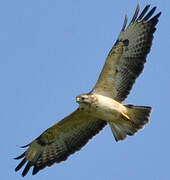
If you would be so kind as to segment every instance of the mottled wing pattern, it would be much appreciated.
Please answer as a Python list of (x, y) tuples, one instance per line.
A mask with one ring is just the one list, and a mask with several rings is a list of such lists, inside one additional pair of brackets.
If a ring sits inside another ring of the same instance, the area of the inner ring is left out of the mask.
[(156, 7), (152, 8), (147, 14), (147, 12), (150, 6), (146, 6), (139, 16), (138, 15), (140, 9), (139, 4), (136, 9), (135, 13), (130, 23), (126, 29), (127, 19), (126, 15), (123, 26), (120, 34), (115, 44), (111, 50), (106, 60), (105, 64), (101, 73), (94, 89), (93, 90), (94, 93), (98, 93), (112, 98), (120, 102), (126, 98), (130, 91), (136, 79), (140, 74), (144, 68), (144, 64), (146, 61), (146, 57), (149, 52), (151, 48), (153, 38), (153, 34), (156, 29), (155, 27), (158, 21), (158, 19), (161, 13), (156, 14), (153, 18), (152, 16), (156, 9)]
[(50, 166), (56, 162), (57, 163), (66, 160), (68, 156), (81, 149), (88, 141), (90, 139), (95, 135), (101, 130), (103, 129), (107, 122), (100, 120), (96, 119), (89, 116), (89, 115), (78, 109), (67, 117), (62, 120), (58, 123), (48, 129), (34, 141), (28, 145), (24, 146), (25, 147), (30, 146), (22, 155), (14, 159), (19, 159), (23, 158), (19, 165), (14, 169), (17, 171), (27, 163), (22, 173), (22, 176), (25, 176), (31, 167), (33, 165), (33, 170), (32, 175), (36, 174), (40, 170), (47, 166)]

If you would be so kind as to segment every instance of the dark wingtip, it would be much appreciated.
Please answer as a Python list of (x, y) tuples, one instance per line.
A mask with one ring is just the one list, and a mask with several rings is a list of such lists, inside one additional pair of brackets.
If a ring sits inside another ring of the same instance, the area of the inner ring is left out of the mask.
[(149, 9), (151, 5), (152, 4), (149, 4), (144, 7), (147, 9)]
[[(151, 9), (147, 14), (148, 9), (149, 11), (150, 5), (146, 5), (142, 12), (140, 14), (138, 18), (138, 15), (140, 10), (140, 6), (139, 3), (138, 3), (134, 14), (130, 23), (128, 24), (130, 24), (136, 21), (147, 21), (154, 13), (157, 7), (156, 6)], [(128, 17), (127, 19), (127, 17), (129, 16), (125, 15), (125, 17), (122, 29), (121, 28), (121, 33), (123, 30), (124, 32), (127, 24)], [(154, 19), (158, 19), (161, 14), (161, 12), (159, 13), (155, 16), (149, 20), (149, 21), (154, 18)]]
[(159, 12), (159, 13), (154, 16), (154, 17), (158, 19), (162, 13), (163, 12)]
[(15, 169), (15, 171), (17, 171), (21, 169), (26, 162), (27, 161), (26, 158), (24, 158)]
[(25, 156), (25, 152), (19, 156), (14, 158), (16, 160), (23, 158)]
[(146, 13), (150, 7), (150, 5), (147, 5), (143, 10), (137, 19), (137, 21), (140, 21)]
[(153, 7), (149, 12), (143, 19), (143, 21), (146, 21), (152, 16), (156, 9), (156, 7)]
[(29, 142), (29, 144), (22, 146), (19, 147), (21, 148), (25, 148), (29, 146), (30, 144)]
[(159, 20), (158, 21), (159, 16), (160, 18), (161, 12), (160, 12), (157, 14), (148, 21), (149, 22), (151, 22), (156, 25)]
[(30, 162), (28, 162), (23, 171), (22, 174), (23, 177), (27, 174), (32, 165), (32, 163)]
[(34, 164), (33, 172), (32, 170), (32, 175), (34, 175), (38, 173), (40, 169), (36, 166)]
[(136, 19), (140, 10), (140, 6), (139, 3), (138, 3), (133, 17), (130, 23), (134, 22)]

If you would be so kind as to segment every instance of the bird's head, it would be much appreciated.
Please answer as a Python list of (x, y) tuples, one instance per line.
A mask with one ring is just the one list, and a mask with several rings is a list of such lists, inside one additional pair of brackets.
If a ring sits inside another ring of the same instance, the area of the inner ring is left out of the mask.
[(92, 102), (91, 96), (86, 94), (80, 94), (82, 95), (78, 95), (76, 98), (76, 102), (80, 104), (80, 105), (83, 104), (91, 104)]

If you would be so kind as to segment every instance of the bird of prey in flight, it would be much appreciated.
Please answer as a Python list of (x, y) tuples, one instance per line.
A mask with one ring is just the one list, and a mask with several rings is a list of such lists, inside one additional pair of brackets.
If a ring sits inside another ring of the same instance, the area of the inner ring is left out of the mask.
[(136, 10), (132, 19), (127, 27), (127, 16), (126, 14), (122, 28), (117, 40), (108, 55), (101, 73), (96, 84), (90, 93), (78, 95), (76, 99), (79, 106), (74, 112), (49, 128), (33, 141), (27, 145), (23, 146), (23, 148), (29, 147), (24, 153), (14, 159), (22, 159), (18, 166), (14, 170), (18, 171), (26, 164), (22, 173), (22, 177), (27, 174), (31, 167), (33, 167), (32, 175), (35, 174), (47, 166), (50, 166), (56, 163), (66, 160), (68, 156), (79, 150), (94, 136), (108, 124), (110, 127), (116, 141), (125, 139), (127, 135), (132, 136), (147, 123), (148, 123), (151, 110), (151, 107), (145, 106), (126, 105), (122, 104), (129, 93), (136, 79), (143, 70), (147, 55), (151, 48), (154, 33), (156, 29), (155, 27), (158, 22), (158, 19), (161, 14), (161, 12), (153, 16), (156, 9), (156, 6), (149, 10), (150, 6), (148, 4), (138, 16), (140, 7), (138, 4)]

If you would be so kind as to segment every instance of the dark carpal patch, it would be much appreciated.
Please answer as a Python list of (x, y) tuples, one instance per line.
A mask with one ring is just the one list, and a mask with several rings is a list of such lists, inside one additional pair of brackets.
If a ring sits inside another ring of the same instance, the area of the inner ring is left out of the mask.
[(130, 40), (126, 39), (122, 41), (124, 45), (124, 46), (128, 46), (129, 45), (129, 41)]

